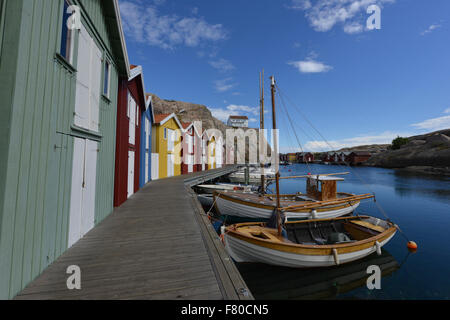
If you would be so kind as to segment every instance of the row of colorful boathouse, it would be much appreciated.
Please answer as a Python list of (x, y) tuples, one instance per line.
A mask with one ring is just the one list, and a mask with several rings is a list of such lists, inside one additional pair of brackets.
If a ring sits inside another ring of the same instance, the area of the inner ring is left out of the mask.
[(0, 299), (12, 298), (66, 250), (70, 247), (149, 181), (187, 173), (221, 167), (224, 157), (223, 141), (194, 123), (183, 123), (176, 114), (154, 114), (151, 94), (146, 94), (143, 67), (130, 65), (117, 0), (0, 0), (0, 151)]
[(326, 152), (322, 153), (300, 152), (294, 153), (280, 154), (280, 162), (301, 163), (313, 163), (336, 164), (343, 164), (358, 165), (362, 164), (371, 158), (372, 154), (370, 152), (362, 151), (355, 151), (351, 152)]

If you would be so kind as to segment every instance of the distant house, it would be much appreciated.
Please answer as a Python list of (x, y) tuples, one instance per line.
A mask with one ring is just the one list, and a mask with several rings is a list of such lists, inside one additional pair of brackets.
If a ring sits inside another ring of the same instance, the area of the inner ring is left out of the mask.
[(198, 122), (194, 122), (193, 126), (194, 136), (194, 167), (195, 172), (202, 171), (202, 162), (203, 150), (202, 135), (202, 131), (203, 129), (196, 126)]
[(371, 158), (371, 153), (367, 152), (351, 152), (348, 157), (348, 161), (347, 162), (352, 165), (359, 165), (365, 162), (369, 159)]
[(287, 156), (287, 161), (293, 163), (297, 162), (297, 154), (295, 153), (288, 153)]
[(183, 128), (177, 116), (173, 113), (171, 114), (159, 114), (155, 115), (155, 121), (152, 127), (152, 153), (157, 154), (155, 161), (152, 161), (152, 179), (158, 179), (181, 175), (181, 139)]
[(227, 125), (234, 128), (248, 128), (248, 126), (249, 120), (247, 116), (230, 116), (228, 120)]
[(297, 153), (297, 162), (302, 163), (310, 163), (314, 162), (314, 154), (309, 152), (299, 152), (301, 153)]
[(194, 160), (195, 150), (194, 145), (195, 141), (195, 132), (193, 123), (186, 123), (182, 122), (183, 130), (181, 155), (182, 159), (181, 172), (182, 174), (186, 174), (195, 172), (197, 168), (194, 165)]
[(216, 169), (216, 140), (215, 136), (211, 136), (208, 142), (207, 143), (207, 148), (208, 170), (215, 169)]
[(114, 207), (120, 206), (124, 202), (141, 187), (141, 172), (149, 174), (149, 170), (145, 168), (145, 162), (143, 148), (147, 148), (149, 142), (144, 146), (144, 141), (150, 139), (150, 133), (148, 119), (144, 116), (149, 106), (149, 101), (145, 93), (145, 86), (143, 80), (143, 74), (142, 67), (130, 65), (130, 77), (123, 77), (119, 78), (118, 102), (117, 110), (116, 131), (116, 146), (114, 190)]
[(201, 166), (201, 171), (205, 171), (208, 170), (208, 148), (209, 136), (207, 132), (207, 130), (203, 129), (202, 138), (202, 146), (201, 151), (202, 149)]
[(336, 161), (337, 157), (335, 152), (327, 152), (322, 155), (322, 161), (326, 163), (334, 163)]

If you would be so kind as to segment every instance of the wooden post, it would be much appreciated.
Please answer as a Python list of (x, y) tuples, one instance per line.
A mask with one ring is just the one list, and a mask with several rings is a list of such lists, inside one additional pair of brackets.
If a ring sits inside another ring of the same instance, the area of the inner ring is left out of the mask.
[[(277, 197), (276, 201), (277, 221), (278, 231), (278, 235), (281, 236), (282, 230), (281, 225), (280, 204), (279, 180), (279, 171), (277, 171), (275, 175), (276, 185), (276, 193)], [(277, 127), (276, 122), (275, 101), (275, 80), (273, 76), (271, 78), (271, 84), (272, 106), (272, 110), (273, 126), (274, 132), (272, 133), (274, 136), (276, 131)], [(273, 139), (274, 143), (273, 151), (279, 150), (278, 149), (277, 135), (273, 137), (275, 138)]]
[[(264, 129), (264, 68), (261, 75), (261, 72), (260, 75), (260, 130), (260, 135), (262, 130)], [(261, 172), (261, 190), (262, 190), (261, 194), (265, 194), (265, 178), (263, 172), (264, 174), (264, 165), (261, 160), (260, 158)], [(259, 153), (261, 157), (261, 154), (262, 147), (260, 144), (259, 146)], [(261, 144), (262, 140), (261, 137), (260, 137), (259, 141)]]

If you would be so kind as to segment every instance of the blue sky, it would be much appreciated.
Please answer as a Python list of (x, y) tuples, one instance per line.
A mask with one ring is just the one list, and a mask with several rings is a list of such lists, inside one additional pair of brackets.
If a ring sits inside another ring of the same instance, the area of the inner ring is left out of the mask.
[[(220, 119), (225, 120), (231, 114), (247, 115), (252, 120), (250, 126), (259, 127), (258, 92), (259, 71), (264, 67), (266, 75), (266, 109), (270, 109), (269, 75), (274, 75), (285, 99), (288, 112), (301, 144), (306, 151), (331, 150), (324, 138), (336, 149), (346, 146), (389, 142), (398, 135), (405, 136), (414, 135), (450, 127), (450, 43), (449, 24), (450, 0), (261, 0), (255, 1), (177, 0), (119, 0), (130, 62), (143, 66), (147, 90), (163, 98), (205, 104)], [(277, 111), (282, 151), (297, 151), (299, 147), (279, 97), (277, 97)], [(367, 30), (365, 21), (371, 16), (366, 11), (371, 3), (381, 7), (381, 29)], [(265, 116), (267, 125), (271, 124), (270, 113)], [(319, 131), (321, 136), (310, 126), (309, 121)]]

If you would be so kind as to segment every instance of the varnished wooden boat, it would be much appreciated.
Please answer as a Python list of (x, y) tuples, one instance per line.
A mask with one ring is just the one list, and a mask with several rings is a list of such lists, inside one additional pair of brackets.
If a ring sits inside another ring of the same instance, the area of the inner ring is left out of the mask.
[(284, 225), (287, 236), (280, 236), (277, 229), (267, 227), (266, 223), (244, 223), (223, 227), (224, 240), (227, 251), (236, 262), (257, 262), (273, 265), (297, 268), (320, 267), (326, 267), (343, 264), (363, 258), (375, 252), (381, 255), (381, 249), (395, 234), (397, 230), (396, 226), (390, 222), (368, 216), (354, 216), (332, 219), (323, 219), (308, 221), (288, 222)]
[[(361, 200), (374, 197), (370, 194), (356, 195), (348, 193), (337, 192), (336, 182), (345, 180), (340, 178), (322, 175), (317, 176), (312, 176), (307, 179), (307, 194), (280, 195), (280, 209), (285, 213), (287, 220), (319, 219), (334, 218), (351, 214), (359, 205)], [(277, 199), (276, 195), (269, 194), (263, 195), (253, 194), (221, 192), (215, 192), (214, 197), (216, 210), (220, 215), (264, 221), (270, 218), (277, 204)]]
[(216, 191), (230, 191), (251, 192), (255, 192), (257, 191), (257, 187), (248, 185), (237, 184), (227, 183), (219, 183), (217, 184), (204, 184), (195, 186), (195, 190), (199, 193), (206, 194), (213, 194), (215, 190)]
[[(260, 185), (261, 185), (261, 176), (263, 176), (268, 179), (274, 177), (275, 173), (273, 169), (267, 168), (264, 169), (263, 173), (261, 168), (252, 168), (249, 173), (249, 184)], [(238, 171), (233, 173), (228, 176), (229, 180), (234, 183), (244, 183), (246, 182), (245, 173), (244, 171)]]

